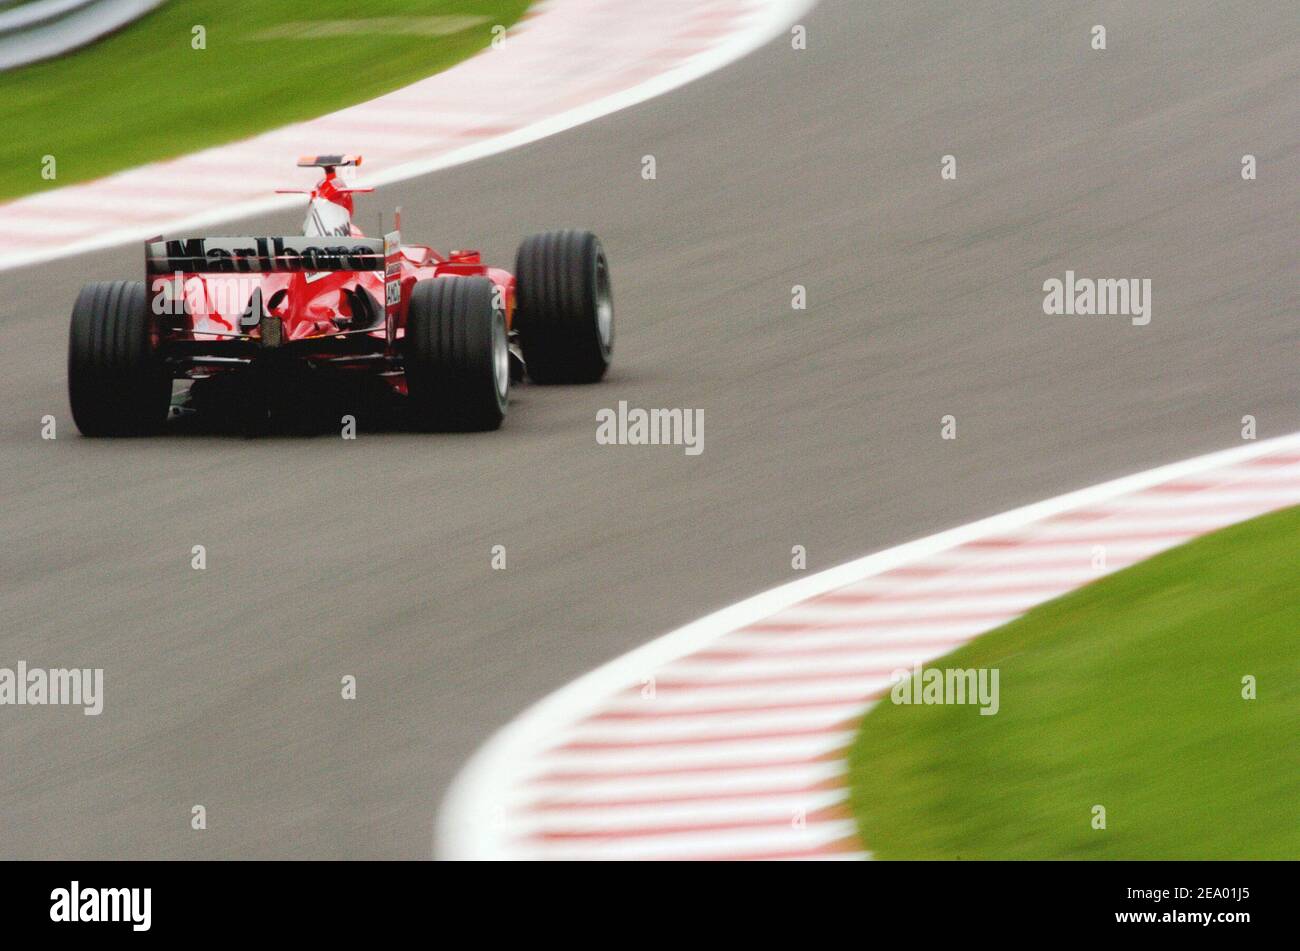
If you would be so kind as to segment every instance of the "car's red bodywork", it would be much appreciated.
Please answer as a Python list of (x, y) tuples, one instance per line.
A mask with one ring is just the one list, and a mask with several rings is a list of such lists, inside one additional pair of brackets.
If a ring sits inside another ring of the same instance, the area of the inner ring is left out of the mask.
[(303, 158), (298, 165), (323, 169), (323, 177), (311, 191), (304, 226), (297, 234), (153, 238), (145, 243), (145, 280), (87, 281), (72, 306), (68, 351), (68, 399), (79, 431), (88, 437), (160, 434), (168, 416), (235, 421), (249, 434), (286, 422), (337, 419), (353, 433), (358, 410), (369, 420), (386, 418), (429, 432), (487, 432), (500, 428), (508, 412), (512, 384), (526, 380), (541, 385), (595, 384), (605, 376), (613, 352), (614, 316), (609, 264), (599, 238), (590, 230), (558, 229), (523, 237), (516, 251), (513, 272), (486, 265), (477, 251), (438, 252), (427, 246), (402, 243), (398, 210), (395, 230), (381, 237), (366, 236), (352, 221), (355, 191), (335, 174), (338, 167), (360, 165), (360, 156), (330, 155)]
[[(496, 286), (508, 328), (514, 323), (515, 278), (509, 271), (484, 264), (478, 251), (456, 250), (444, 255), (427, 246), (401, 243), (400, 230), (386, 236), (381, 249), (367, 259), (366, 267), (308, 270), (309, 262), (268, 254), (228, 255), (173, 267), (175, 261), (193, 262), (194, 248), (178, 254), (184, 243), (155, 240), (147, 245), (149, 293), (162, 352), (167, 355), (176, 377), (201, 378), (243, 365), (272, 350), (310, 363), (339, 369), (377, 371), (399, 392), (406, 391), (400, 358), (411, 292), (417, 282), (451, 276), (483, 276)], [(316, 210), (330, 210), (341, 224), (335, 232), (311, 237), (316, 242), (347, 242), (366, 237), (352, 221), (352, 192), (369, 190), (342, 185), (329, 161), (359, 165), (360, 157), (334, 156), (300, 162), (325, 168), (324, 178), (310, 191), (308, 222), (319, 221)], [(282, 239), (187, 239), (192, 242), (262, 242)], [(259, 291), (263, 314), (249, 313)]]

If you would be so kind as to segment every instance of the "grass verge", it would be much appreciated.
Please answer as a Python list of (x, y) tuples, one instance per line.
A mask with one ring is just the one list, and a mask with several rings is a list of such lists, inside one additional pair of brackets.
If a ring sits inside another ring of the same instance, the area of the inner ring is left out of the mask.
[[(880, 859), (1295, 859), (1300, 849), (1300, 508), (1292, 508), (1225, 529), (1155, 557), (1042, 606), (927, 667), (1000, 668), (1001, 707), (994, 716), (979, 716), (977, 706), (904, 706), (882, 701), (864, 719), (850, 755), (852, 809), (867, 847)], [(1093, 806), (1105, 806), (1106, 829), (1093, 829)], [(1243, 677), (1257, 681), (1257, 699), (1243, 699)]]
[[(68, 56), (0, 74), (0, 200), (98, 177), (153, 160), (168, 158), (324, 114), (366, 100), (442, 70), (490, 45), (495, 25), (511, 26), (524, 12), (531, 0), (386, 0), (382, 5), (360, 6), (350, 0), (314, 0), (309, 4), (279, 0), (232, 4), (227, 0), (187, 0), (166, 4), (112, 36)], [(46, 155), (55, 156), (57, 179), (47, 182), (41, 175)], [(192, 49), (195, 28), (204, 27), (206, 49)], [(320, 143), (321, 150), (346, 150), (348, 142)]]

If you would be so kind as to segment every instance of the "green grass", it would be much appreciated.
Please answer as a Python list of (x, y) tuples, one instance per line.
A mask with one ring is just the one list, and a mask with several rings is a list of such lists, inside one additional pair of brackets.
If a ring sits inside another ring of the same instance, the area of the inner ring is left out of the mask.
[[(224, 0), (188, 0), (166, 4), (120, 32), (69, 56), (0, 74), (0, 200), (101, 176), (152, 160), (168, 158), (330, 112), (392, 90), (439, 71), (489, 45), (494, 24), (510, 27), (523, 13), (531, 0), (384, 0), (383, 4), (359, 5), (353, 0), (263, 0), (235, 3)], [(392, 18), (408, 28), (437, 22), (412, 19), (451, 15), (484, 16), (484, 21), (451, 35), (401, 34), (393, 25), (340, 37), (261, 38), (265, 33), (308, 22)], [(40, 175), (46, 154), (57, 160), (57, 180), (45, 181)], [(206, 50), (191, 49), (193, 26), (206, 27)], [(322, 142), (321, 150), (347, 150), (348, 142)], [(289, 169), (295, 156), (284, 156)]]
[[(866, 845), (880, 859), (1295, 859), (1300, 851), (1300, 507), (1228, 528), (1126, 569), (1033, 611), (927, 667), (1000, 668), (1000, 713), (981, 717), (976, 706), (903, 706), (884, 700), (865, 717), (850, 755), (852, 807)], [(1091, 809), (1098, 803), (1106, 808), (1106, 829), (1093, 830)], [(1242, 699), (1242, 677), (1256, 677), (1257, 700)]]

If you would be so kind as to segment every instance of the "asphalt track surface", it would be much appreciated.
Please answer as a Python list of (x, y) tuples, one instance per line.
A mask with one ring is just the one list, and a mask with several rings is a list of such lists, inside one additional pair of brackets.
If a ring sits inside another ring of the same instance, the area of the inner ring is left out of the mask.
[[(480, 741), (531, 702), (593, 666), (710, 610), (790, 578), (790, 546), (807, 546), (810, 570), (1080, 486), (1239, 442), (1242, 415), (1255, 415), (1262, 438), (1300, 429), (1295, 293), (1300, 35), (1292, 4), (874, 3), (826, 0), (806, 19), (811, 48), (797, 53), (782, 39), (729, 68), (651, 102), (510, 153), (380, 190), (358, 217), (401, 203), (407, 237), (482, 249), (508, 263), (520, 235), (554, 226), (589, 226), (602, 235), (612, 260), (619, 322), (615, 369), (599, 387), (519, 389), (504, 431), (473, 436), (364, 431), (360, 438), (187, 436), (120, 442), (79, 439), (66, 409), (66, 318), (81, 281), (140, 275), (140, 250), (131, 247), (0, 275), (0, 481), (0, 665), (105, 667), (106, 708), (97, 719), (72, 708), (0, 709), (0, 856), (15, 857), (428, 857), (433, 816), (450, 777)], [(634, 406), (704, 408), (705, 451), (595, 445), (595, 411), (623, 399)], [(1041, 283), (1070, 269), (1082, 276), (1151, 278), (1153, 321), (1043, 315)], [(283, 213), (219, 230), (292, 232), (300, 216)], [(1089, 50), (1089, 27), (1106, 25), (1109, 50)], [(958, 180), (940, 181), (940, 156), (957, 155)], [(1240, 179), (1242, 154), (1258, 156), (1259, 180)], [(60, 438), (41, 441), (39, 419), (55, 414)], [(358, 700), (340, 700), (340, 677), (358, 677)], [(808, 287), (808, 310), (790, 310), (793, 284)], [(507, 546), (507, 570), (489, 570), (492, 545)], [(958, 440), (940, 440), (942, 415), (957, 416)], [(190, 831), (192, 805), (206, 806), (208, 830)], [(657, 156), (658, 180), (641, 180), (642, 155)], [(207, 571), (189, 567), (194, 544), (208, 548)]]

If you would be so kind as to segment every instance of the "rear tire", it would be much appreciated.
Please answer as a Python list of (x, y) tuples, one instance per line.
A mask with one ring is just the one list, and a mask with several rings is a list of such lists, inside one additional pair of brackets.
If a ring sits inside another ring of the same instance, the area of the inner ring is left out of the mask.
[(529, 237), (519, 247), (516, 263), (516, 312), (514, 326), (518, 331), (529, 377), (537, 383), (592, 383), (602, 379), (613, 357), (614, 315), (608, 264), (599, 240), (590, 232), (569, 230), (550, 232)]
[(405, 372), (413, 421), (419, 428), (447, 431), (485, 431), (500, 428), (509, 400), (509, 349), (504, 310), (494, 305), (494, 284), (485, 277), (446, 277), (417, 282), (410, 296), (405, 338)]
[(159, 354), (148, 309), (145, 283), (136, 281), (93, 282), (84, 286), (72, 310), (68, 366), (69, 396), (73, 419), (84, 436), (132, 436), (158, 432), (165, 422), (170, 404), (171, 378)]

